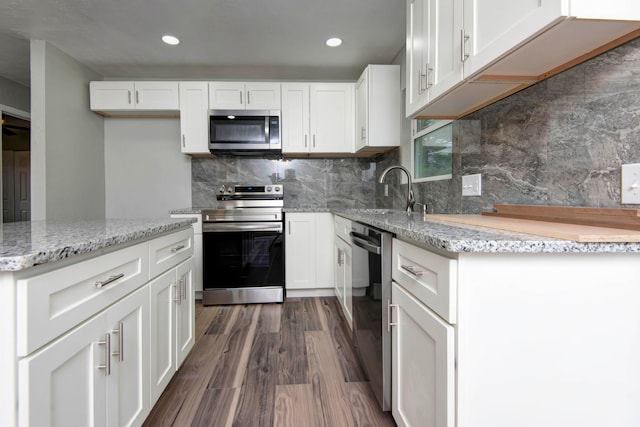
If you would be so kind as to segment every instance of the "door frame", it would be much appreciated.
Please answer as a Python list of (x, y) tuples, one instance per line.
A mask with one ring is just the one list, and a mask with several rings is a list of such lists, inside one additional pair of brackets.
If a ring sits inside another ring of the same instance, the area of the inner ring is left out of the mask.
[[(0, 119), (4, 113), (22, 119), (26, 120), (31, 121), (31, 114), (22, 110), (9, 106), (0, 103)], [(3, 184), (2, 181), (2, 164), (1, 151), (0, 154), (0, 192)], [(2, 197), (0, 197), (0, 214), (1, 216), (3, 210), (2, 201)], [(2, 141), (2, 135), (0, 131), (0, 152), (3, 146)], [(0, 217), (0, 223), (2, 223), (2, 218)]]

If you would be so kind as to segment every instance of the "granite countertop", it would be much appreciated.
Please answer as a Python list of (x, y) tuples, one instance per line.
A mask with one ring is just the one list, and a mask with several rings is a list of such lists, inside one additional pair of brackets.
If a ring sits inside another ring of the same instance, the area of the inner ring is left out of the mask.
[(402, 238), (408, 239), (450, 252), (457, 253), (584, 253), (640, 253), (640, 243), (584, 243), (529, 234), (499, 230), (476, 226), (447, 224), (436, 220), (429, 220), (427, 215), (424, 220), (422, 214), (413, 214), (409, 216), (405, 212), (376, 209), (346, 209), (342, 210), (333, 210), (334, 213), (352, 220), (362, 222), (383, 230), (391, 232)]
[(194, 220), (190, 218), (176, 219), (113, 219), (89, 221), (41, 221), (6, 223), (0, 227), (0, 271), (18, 271), (37, 265), (60, 260), (74, 255), (87, 253), (105, 248), (110, 246), (155, 236), (160, 234), (189, 226)]
[(172, 215), (178, 214), (183, 215), (201, 214), (203, 210), (209, 209), (213, 209), (211, 208), (199, 207), (191, 207), (189, 208), (184, 208), (171, 210), (169, 213)]

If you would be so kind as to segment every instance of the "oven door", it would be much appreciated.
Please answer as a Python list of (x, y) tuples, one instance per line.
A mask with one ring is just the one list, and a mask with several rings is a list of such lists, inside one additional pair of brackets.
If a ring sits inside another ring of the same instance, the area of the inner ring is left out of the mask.
[(203, 224), (203, 305), (269, 302), (282, 302), (284, 283), (284, 240), (282, 222), (217, 222)]

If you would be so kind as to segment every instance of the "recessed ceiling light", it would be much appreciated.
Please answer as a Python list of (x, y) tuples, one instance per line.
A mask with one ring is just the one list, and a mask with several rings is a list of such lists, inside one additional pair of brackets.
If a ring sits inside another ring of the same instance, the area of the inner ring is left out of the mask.
[(176, 45), (180, 42), (178, 38), (174, 36), (170, 35), (165, 35), (162, 37), (162, 41), (167, 44), (172, 45)]
[(341, 45), (342, 44), (342, 40), (339, 38), (330, 38), (326, 41), (326, 45), (330, 47), (336, 47)]

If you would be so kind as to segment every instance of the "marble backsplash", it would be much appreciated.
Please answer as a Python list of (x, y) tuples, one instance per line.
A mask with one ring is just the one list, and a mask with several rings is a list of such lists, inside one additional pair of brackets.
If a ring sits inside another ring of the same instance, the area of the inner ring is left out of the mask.
[(192, 202), (194, 207), (214, 207), (216, 193), (221, 183), (282, 183), (285, 187), (284, 207), (319, 209), (344, 208), (366, 208), (375, 206), (376, 163), (367, 159), (350, 158), (342, 159), (302, 159), (280, 160), (250, 159), (220, 157), (222, 158), (192, 158)]
[[(449, 180), (414, 184), (416, 201), (428, 204), (430, 213), (478, 213), (500, 203), (602, 207), (626, 207), (620, 204), (620, 165), (640, 162), (640, 42), (639, 38), (506, 98), (454, 122), (453, 178)], [(275, 161), (258, 159), (224, 158), (192, 158), (192, 205), (199, 207), (214, 207), (216, 190), (221, 182), (286, 182), (285, 206), (294, 208), (404, 208), (406, 187), (400, 183), (400, 173), (390, 174), (387, 179), (389, 196), (384, 196), (384, 186), (377, 184), (377, 177), (384, 168), (400, 162), (398, 149), (373, 160), (351, 158), (343, 159), (300, 159)], [(482, 196), (461, 197), (461, 175), (482, 174)]]
[[(414, 184), (417, 201), (429, 203), (431, 213), (478, 213), (501, 203), (597, 207), (638, 207), (620, 205), (620, 165), (628, 163), (640, 163), (640, 42), (639, 38), (493, 104), (454, 122), (453, 180)], [(461, 175), (482, 174), (482, 196), (461, 197)], [(377, 206), (402, 204), (405, 197), (401, 188), (393, 193), (394, 201), (377, 194)], [(398, 162), (398, 153), (390, 153), (378, 162), (378, 167)]]

